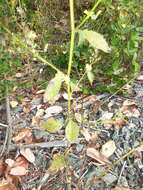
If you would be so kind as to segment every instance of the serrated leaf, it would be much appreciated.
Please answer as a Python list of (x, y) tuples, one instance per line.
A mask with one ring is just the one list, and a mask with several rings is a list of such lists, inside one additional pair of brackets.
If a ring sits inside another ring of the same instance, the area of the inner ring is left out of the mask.
[(49, 131), (49, 132), (53, 133), (58, 132), (56, 131), (62, 127), (62, 125), (60, 121), (55, 119), (51, 117), (52, 118), (49, 118), (46, 122), (45, 120), (42, 124), (42, 128), (43, 127)]
[(74, 142), (78, 137), (79, 131), (79, 127), (76, 123), (71, 120), (70, 120), (67, 125), (65, 131), (66, 137), (69, 142)]
[(55, 173), (64, 168), (64, 166), (65, 168), (67, 164), (66, 161), (65, 156), (63, 155), (55, 155), (53, 159), (52, 163), (49, 169), (48, 168), (48, 173)]
[(47, 102), (55, 102), (56, 100), (56, 98), (60, 90), (62, 82), (64, 81), (64, 76), (62, 74), (58, 73), (49, 83), (45, 91), (44, 98), (44, 103)]
[(90, 44), (92, 46), (97, 49), (99, 49), (107, 53), (109, 53), (111, 50), (103, 36), (103, 35), (100, 34), (94, 31), (84, 30), (78, 30), (79, 34), (79, 44), (83, 43), (83, 41), (87, 40)]

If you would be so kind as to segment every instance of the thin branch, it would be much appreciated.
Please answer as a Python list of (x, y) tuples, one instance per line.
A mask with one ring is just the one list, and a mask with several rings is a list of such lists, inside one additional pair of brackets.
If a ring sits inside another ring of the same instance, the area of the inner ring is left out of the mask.
[(69, 57), (68, 70), (67, 74), (68, 78), (68, 88), (67, 86), (68, 94), (68, 115), (70, 115), (71, 104), (70, 99), (71, 95), (70, 84), (70, 77), (72, 65), (73, 54), (74, 44), (75, 34), (75, 30), (74, 15), (74, 5), (73, 0), (69, 0), (70, 4), (70, 13), (71, 29), (71, 33), (70, 48), (70, 53)]
[(1, 158), (2, 154), (3, 156), (5, 149), (8, 154), (9, 148), (10, 143), (11, 145), (12, 130), (12, 121), (10, 111), (10, 105), (8, 93), (8, 87), (6, 87), (6, 109), (7, 121), (7, 125), (5, 139), (2, 149), (0, 155)]
[(98, 5), (103, 1), (105, 0), (98, 0), (90, 11), (88, 11), (92, 14), (89, 14), (86, 16), (85, 17), (81, 22), (76, 28), (76, 29), (80, 29), (85, 23), (93, 14)]
[[(68, 147), (69, 145), (68, 141), (66, 140), (58, 140), (60, 141), (45, 142), (40, 143), (28, 144), (10, 144), (9, 149), (11, 151), (16, 150), (16, 149), (21, 147), (26, 148), (32, 148), (30, 149), (35, 148), (45, 148), (60, 147)], [(85, 139), (83, 138), (79, 138), (74, 142), (72, 144), (78, 143), (83, 140)]]

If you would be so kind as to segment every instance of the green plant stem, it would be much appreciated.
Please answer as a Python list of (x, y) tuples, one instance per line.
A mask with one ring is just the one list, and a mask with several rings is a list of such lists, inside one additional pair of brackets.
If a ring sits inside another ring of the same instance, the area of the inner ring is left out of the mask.
[(93, 13), (91, 14), (89, 14), (86, 16), (85, 17), (81, 22), (76, 28), (77, 29), (81, 28), (85, 23), (92, 15), (99, 4), (103, 1), (105, 0), (98, 0), (93, 7), (89, 12)]
[(61, 71), (51, 63), (49, 62), (38, 54), (38, 53), (33, 51), (33, 49), (30, 49), (32, 48), (26, 46), (23, 41), (18, 38), (6, 27), (1, 24), (2, 28), (8, 33), (12, 36), (15, 41), (19, 43), (18, 44), (25, 48), (27, 51), (28, 52), (29, 52), (35, 57), (42, 61), (42, 62), (46, 64), (54, 70), (58, 72), (62, 72), (61, 73), (63, 72)]
[(70, 77), (72, 65), (73, 53), (74, 46), (75, 32), (74, 16), (74, 5), (73, 0), (69, 0), (70, 6), (70, 15), (71, 29), (71, 33), (70, 48), (69, 60), (68, 65), (68, 70), (67, 74), (68, 78), (68, 85), (67, 89), (68, 93), (68, 116), (70, 116), (71, 103), (70, 99), (71, 97), (70, 82)]

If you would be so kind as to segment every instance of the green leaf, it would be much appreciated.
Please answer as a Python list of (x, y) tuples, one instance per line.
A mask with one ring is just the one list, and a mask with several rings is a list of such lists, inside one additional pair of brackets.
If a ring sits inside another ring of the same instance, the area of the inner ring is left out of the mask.
[(50, 102), (54, 103), (56, 100), (58, 94), (60, 90), (62, 82), (64, 81), (64, 77), (63, 74), (59, 73), (49, 82), (49, 83), (45, 91), (44, 98), (44, 103), (47, 102), (51, 103)]
[(55, 120), (55, 119), (51, 117), (52, 118), (49, 118), (46, 122), (45, 120), (42, 124), (42, 128), (43, 127), (50, 132), (53, 133), (57, 132), (57, 130), (59, 130), (62, 126), (61, 122), (59, 120)]
[(96, 32), (87, 30), (78, 30), (79, 34), (79, 45), (82, 44), (86, 39), (90, 44), (90, 45), (97, 49), (99, 49), (107, 53), (109, 53), (111, 50), (106, 41), (102, 35)]
[(48, 168), (48, 173), (54, 173), (58, 172), (58, 171), (63, 169), (63, 168), (67, 166), (66, 160), (64, 155), (55, 155), (53, 159), (52, 163), (49, 169)]
[(70, 120), (67, 125), (66, 128), (65, 132), (67, 140), (70, 142), (74, 142), (78, 137), (79, 131), (79, 127), (76, 123), (71, 120)]

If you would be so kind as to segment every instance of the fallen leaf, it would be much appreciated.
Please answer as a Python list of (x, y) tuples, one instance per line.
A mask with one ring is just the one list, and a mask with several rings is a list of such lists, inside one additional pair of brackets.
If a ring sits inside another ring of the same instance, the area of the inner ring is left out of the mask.
[(64, 109), (60, 106), (50, 106), (52, 107), (48, 107), (45, 111), (45, 113), (53, 115), (51, 114), (58, 114), (62, 112), (63, 110)]
[(87, 128), (83, 128), (81, 131), (81, 132), (85, 138), (87, 142), (88, 141), (91, 139), (91, 136)]
[(22, 156), (18, 156), (15, 161), (14, 166), (14, 167), (18, 166), (22, 166), (26, 169), (28, 169), (29, 165), (29, 163), (27, 159), (26, 159)]
[(63, 155), (62, 155), (56, 154), (58, 155), (54, 155), (54, 157), (52, 161), (52, 163), (49, 169), (48, 168), (48, 173), (55, 173), (60, 170), (62, 170), (65, 166), (66, 168), (67, 163), (66, 162), (65, 156)]
[(26, 143), (31, 143), (32, 141), (32, 130), (30, 128), (27, 127), (20, 129), (20, 131), (15, 135), (16, 136), (11, 139), (15, 142), (23, 142), (24, 141)]
[(6, 165), (3, 158), (0, 158), (0, 175), (3, 175), (5, 171), (6, 167)]
[(15, 108), (18, 104), (18, 102), (16, 101), (10, 101), (10, 104), (12, 108)]
[[(63, 93), (62, 95), (65, 100), (68, 100), (68, 94), (67, 93)], [(70, 97), (70, 100), (73, 100), (73, 97)]]
[(95, 95), (91, 95), (83, 99), (83, 102), (95, 102), (97, 100), (97, 96)]
[(15, 167), (11, 169), (9, 174), (11, 175), (18, 176), (22, 176), (26, 175), (28, 171), (22, 166), (19, 166)]
[(93, 113), (96, 114), (99, 110), (101, 102), (97, 100), (96, 100), (93, 107)]
[(23, 109), (24, 114), (25, 113), (29, 113), (31, 109), (31, 105), (30, 104), (26, 104)]
[(34, 163), (35, 161), (35, 157), (33, 153), (30, 148), (24, 148), (20, 149), (20, 154), (24, 156), (30, 163)]
[(17, 190), (14, 184), (9, 183), (7, 180), (3, 179), (0, 181), (0, 190)]
[(109, 157), (114, 153), (116, 149), (115, 142), (112, 140), (111, 140), (107, 142), (102, 146), (101, 150), (101, 154), (108, 158)]
[(40, 117), (34, 116), (32, 118), (32, 126), (34, 126), (39, 127), (40, 125)]
[(109, 160), (97, 150), (94, 148), (87, 148), (86, 152), (87, 156), (88, 156), (96, 160), (102, 164), (110, 164)]
[(47, 130), (52, 133), (56, 133), (62, 126), (61, 122), (58, 120), (57, 120), (52, 117), (48, 119), (47, 120), (47, 121), (42, 122), (42, 127), (43, 127)]
[(136, 105), (136, 102), (128, 100), (126, 100), (123, 102), (123, 106), (129, 106)]
[(6, 159), (5, 162), (9, 167), (13, 167), (15, 162), (14, 160), (10, 159)]

